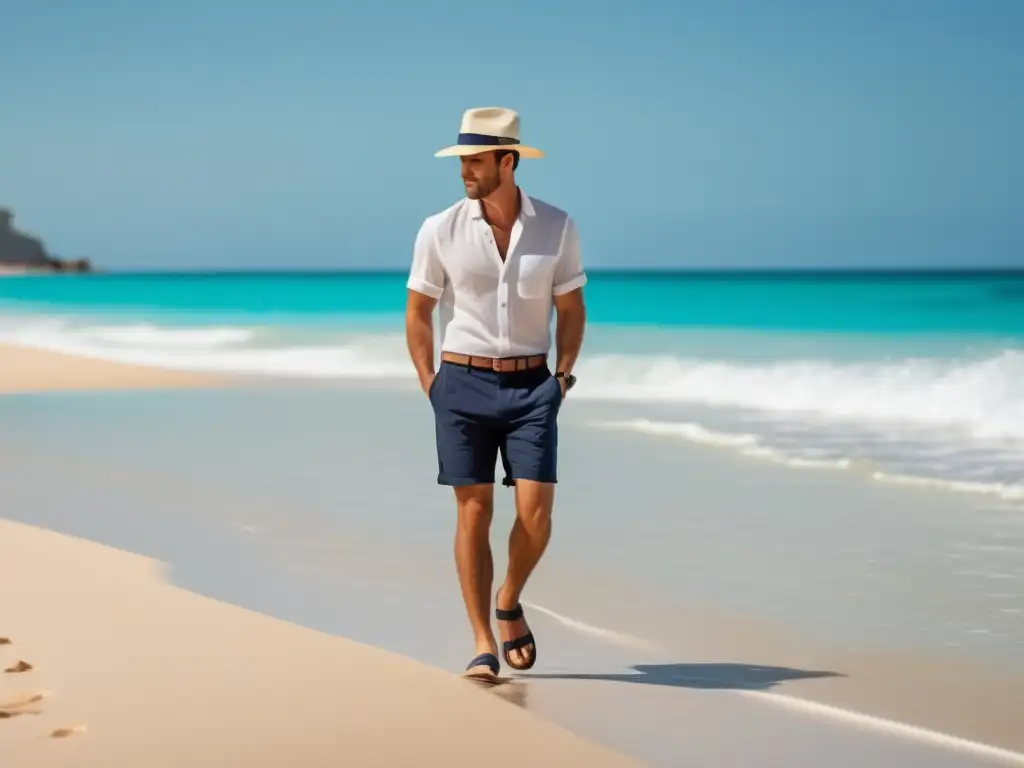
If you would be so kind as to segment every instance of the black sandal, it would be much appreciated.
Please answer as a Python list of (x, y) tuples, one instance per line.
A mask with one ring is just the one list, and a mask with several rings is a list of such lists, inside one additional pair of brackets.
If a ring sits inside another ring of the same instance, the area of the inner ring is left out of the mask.
[[(486, 682), (495, 682), (499, 680), (498, 675), (500, 668), (500, 664), (496, 656), (490, 653), (484, 653), (477, 656), (470, 661), (466, 667), (466, 674), (464, 676), (470, 679)], [(469, 674), (468, 671), (476, 666), (486, 666), (491, 671), (491, 675), (480, 673)]]
[[(504, 659), (509, 666), (517, 670), (528, 670), (534, 666), (537, 656), (536, 643), (532, 632), (529, 631), (524, 635), (509, 641), (504, 641), (502, 647)], [(496, 618), (501, 621), (515, 621), (524, 616), (521, 604), (517, 604), (515, 608), (511, 610), (495, 609)], [(519, 665), (514, 662), (511, 656), (512, 651), (521, 649), (527, 646), (532, 646), (532, 651), (526, 655), (527, 659), (523, 665)]]

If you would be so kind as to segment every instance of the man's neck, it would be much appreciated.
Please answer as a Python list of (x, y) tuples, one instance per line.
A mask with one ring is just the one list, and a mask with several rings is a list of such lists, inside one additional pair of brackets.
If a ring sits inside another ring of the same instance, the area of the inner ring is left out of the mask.
[(519, 214), (521, 203), (520, 191), (517, 185), (512, 184), (505, 187), (500, 187), (486, 198), (481, 199), (482, 209), (485, 219), (491, 224), (505, 229), (510, 228)]

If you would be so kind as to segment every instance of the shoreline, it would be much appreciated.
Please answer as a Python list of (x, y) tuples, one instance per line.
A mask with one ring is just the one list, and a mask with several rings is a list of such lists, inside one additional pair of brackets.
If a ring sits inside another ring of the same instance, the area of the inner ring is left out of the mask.
[(52, 270), (46, 268), (21, 265), (0, 264), (0, 278), (5, 277), (15, 277), (27, 275), (39, 275), (58, 274)]
[(89, 270), (73, 270), (75, 269), (64, 270), (49, 268), (20, 267), (14, 268), (0, 266), (0, 279), (7, 278), (69, 275), (87, 275), (96, 274), (96, 272)]
[(102, 360), (0, 342), (0, 395), (20, 395), (51, 392), (119, 391), (135, 389), (150, 389), (221, 386), (230, 382), (240, 383), (244, 377), (227, 374), (213, 374), (171, 370)]

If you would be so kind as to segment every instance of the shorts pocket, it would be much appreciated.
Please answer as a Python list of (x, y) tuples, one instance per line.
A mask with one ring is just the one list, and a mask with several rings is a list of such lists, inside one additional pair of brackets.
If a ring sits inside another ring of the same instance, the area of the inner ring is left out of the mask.
[(550, 381), (553, 382), (553, 391), (551, 395), (553, 404), (560, 405), (563, 399), (562, 388), (561, 384), (558, 378), (551, 374)]
[(436, 373), (427, 391), (428, 400), (433, 404), (435, 403), (435, 394), (438, 390), (441, 378), (446, 367), (442, 364)]

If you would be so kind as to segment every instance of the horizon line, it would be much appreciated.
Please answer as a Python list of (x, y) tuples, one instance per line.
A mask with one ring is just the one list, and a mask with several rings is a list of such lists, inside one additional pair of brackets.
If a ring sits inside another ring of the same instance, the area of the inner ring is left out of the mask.
[[(901, 266), (886, 267), (872, 266), (831, 266), (797, 267), (778, 266), (762, 267), (668, 267), (656, 266), (638, 267), (604, 266), (587, 267), (586, 272), (592, 275), (785, 275), (880, 275), (884, 276), (905, 275), (989, 275), (1024, 276), (1024, 265), (1018, 267), (998, 266), (985, 267), (971, 266), (945, 266), (923, 267)], [(132, 267), (122, 268), (96, 267), (92, 273), (79, 273), (89, 275), (244, 276), (335, 275), (339, 276), (400, 275), (408, 274), (408, 268), (322, 267), (241, 267), (237, 268), (215, 267), (172, 268), (164, 267)]]

